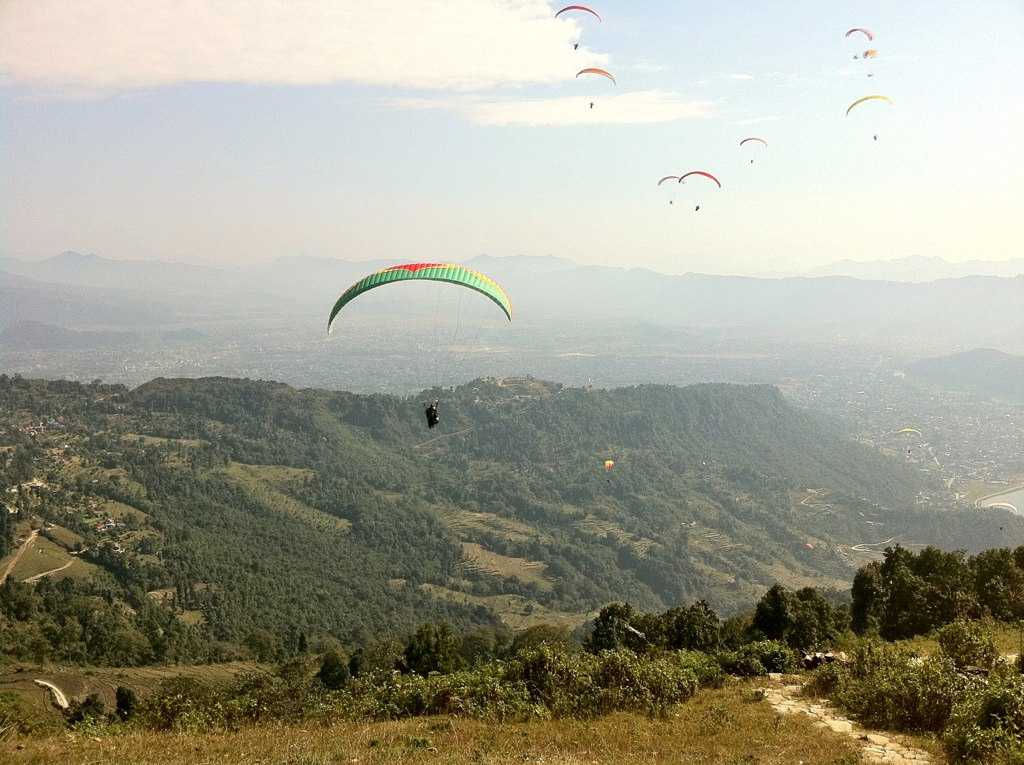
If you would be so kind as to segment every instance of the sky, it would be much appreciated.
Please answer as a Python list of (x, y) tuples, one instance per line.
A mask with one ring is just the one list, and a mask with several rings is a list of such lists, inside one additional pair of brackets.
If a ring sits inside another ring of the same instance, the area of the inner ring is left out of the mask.
[[(1019, 77), (1024, 68), (1024, 4), (1020, 0), (857, 2), (808, 0), (687, 2), (595, 0), (598, 20), (540, 0), (426, 0), (400, 3), (369, 0), (187, 0), (141, 3), (130, 0), (0, 0), (0, 255), (40, 259), (69, 249), (120, 259), (177, 260), (226, 266), (296, 255), (352, 259), (463, 260), (479, 255), (555, 255), (590, 264), (645, 267), (663, 271), (761, 274), (807, 269), (842, 258), (866, 260), (922, 255), (956, 260), (1020, 258), (1024, 118)], [(723, 189), (699, 178), (656, 186), (658, 178), (697, 169), (713, 172)], [(868, 103), (843, 116), (853, 99), (877, 93), (889, 96), (894, 104)], [(605, 67), (618, 81), (574, 74), (588, 66)], [(843, 36), (851, 26), (873, 29), (875, 41)], [(763, 136), (769, 146), (737, 146), (747, 136)], [(880, 56), (869, 62), (852, 58), (870, 45)]]

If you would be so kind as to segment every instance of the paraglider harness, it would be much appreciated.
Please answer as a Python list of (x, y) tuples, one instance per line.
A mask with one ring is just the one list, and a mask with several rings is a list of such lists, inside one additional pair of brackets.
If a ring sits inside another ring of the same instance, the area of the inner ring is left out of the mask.
[(425, 414), (427, 420), (428, 428), (433, 429), (439, 422), (439, 416), (438, 405), (439, 401), (435, 400), (432, 404), (426, 405)]

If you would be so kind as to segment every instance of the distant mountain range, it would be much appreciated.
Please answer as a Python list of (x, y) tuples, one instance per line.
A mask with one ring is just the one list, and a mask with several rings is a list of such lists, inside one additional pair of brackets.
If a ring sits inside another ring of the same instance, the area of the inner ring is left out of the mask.
[(869, 280), (912, 282), (927, 282), (945, 279), (954, 279), (975, 276), (990, 276), (1010, 278), (1024, 274), (1024, 258), (996, 261), (973, 260), (960, 262), (951, 262), (939, 257), (911, 256), (903, 258), (886, 260), (858, 261), (847, 259), (834, 262), (824, 266), (812, 269), (801, 274), (808, 277), (843, 276)]
[[(734, 336), (802, 342), (861, 342), (924, 353), (940, 353), (984, 345), (1024, 352), (1024, 277), (975, 276), (918, 283), (858, 279), (845, 276), (754, 278), (695, 274), (667, 275), (644, 269), (585, 266), (556, 257), (493, 257), (485, 255), (466, 261), (501, 282), (512, 298), (517, 328), (531, 327), (532, 338), (548, 333), (632, 324), (723, 332)], [(394, 261), (350, 261), (330, 258), (286, 257), (266, 264), (224, 269), (165, 262), (117, 261), (69, 252), (39, 262), (0, 259), (0, 300), (0, 327), (24, 319), (90, 329), (135, 329), (139, 323), (169, 325), (184, 322), (201, 329), (226, 322), (300, 323), (320, 328), (336, 296), (359, 277)], [(405, 286), (369, 293), (350, 309), (363, 316), (407, 317), (418, 320), (438, 313), (437, 289)], [(916, 259), (896, 262), (908, 273)], [(466, 311), (486, 310), (466, 300)]]
[(937, 358), (923, 359), (909, 366), (908, 371), (913, 376), (948, 389), (965, 391), (988, 397), (1024, 404), (1024, 356), (1017, 356), (990, 349), (977, 349), (970, 351)]

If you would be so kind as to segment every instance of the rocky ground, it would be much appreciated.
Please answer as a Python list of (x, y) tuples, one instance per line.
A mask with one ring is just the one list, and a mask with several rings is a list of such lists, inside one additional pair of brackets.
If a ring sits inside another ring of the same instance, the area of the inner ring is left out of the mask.
[(841, 714), (825, 700), (802, 696), (803, 686), (798, 684), (788, 684), (782, 675), (774, 674), (769, 676), (770, 684), (760, 690), (764, 699), (780, 714), (805, 714), (813, 719), (816, 726), (856, 739), (861, 746), (863, 761), (871, 763), (887, 763), (891, 765), (917, 765), (933, 761), (927, 752), (904, 745), (892, 736), (871, 731), (863, 728)]

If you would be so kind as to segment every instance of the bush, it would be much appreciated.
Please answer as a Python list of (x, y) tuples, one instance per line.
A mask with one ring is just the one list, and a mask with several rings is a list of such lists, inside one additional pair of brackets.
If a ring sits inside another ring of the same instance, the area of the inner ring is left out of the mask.
[(700, 687), (705, 688), (719, 688), (724, 684), (725, 673), (715, 657), (703, 652), (693, 651), (679, 651), (674, 654), (675, 660), (683, 668), (693, 673)]
[(690, 698), (699, 686), (696, 673), (669, 657), (647, 658), (626, 650), (601, 653), (593, 681), (600, 690), (593, 713), (600, 714), (624, 710), (641, 712), (651, 715), (663, 715), (670, 706)]
[(518, 654), (509, 664), (504, 678), (513, 682), (521, 682), (526, 689), (532, 702), (545, 707), (555, 716), (588, 716), (591, 712), (597, 690), (594, 683), (594, 675), (599, 660), (593, 655), (585, 653), (568, 653), (546, 643)]
[(138, 715), (144, 726), (153, 730), (183, 732), (192, 732), (204, 730), (221, 723), (223, 718), (223, 711), (215, 689), (190, 677), (183, 676), (171, 678), (162, 682), (155, 693), (140, 706)]
[(1002, 761), (1024, 762), (1024, 678), (1012, 671), (998, 671), (991, 675), (986, 687), (967, 694), (956, 706), (951, 717), (945, 740), (950, 754), (960, 759), (974, 761), (998, 759)]
[(796, 667), (796, 655), (784, 643), (772, 640), (763, 640), (747, 644), (735, 651), (720, 652), (717, 656), (718, 663), (726, 673), (743, 677), (761, 676), (771, 672), (792, 672)]
[(115, 693), (116, 703), (116, 712), (118, 717), (122, 720), (128, 720), (134, 713), (138, 703), (136, 694), (133, 689), (123, 686), (117, 686)]
[(937, 639), (940, 653), (951, 660), (959, 668), (974, 666), (992, 669), (999, 656), (991, 629), (985, 624), (974, 621), (958, 620), (940, 629), (937, 634)]
[(867, 725), (896, 730), (941, 732), (947, 724), (954, 706), (963, 695), (983, 685), (984, 680), (960, 673), (948, 657), (917, 659), (905, 648), (871, 640), (858, 645), (853, 651), (850, 665), (830, 664), (817, 670), (810, 690), (828, 695), (843, 707), (856, 715)]
[(71, 703), (65, 713), (68, 725), (72, 727), (83, 724), (87, 725), (106, 721), (106, 712), (104, 703), (96, 693), (88, 695), (83, 701)]
[(764, 640), (751, 643), (741, 648), (740, 653), (746, 653), (755, 658), (763, 665), (768, 672), (786, 673), (796, 669), (796, 657), (793, 651), (783, 642), (771, 640)]
[(721, 669), (727, 674), (742, 677), (750, 677), (767, 675), (767, 670), (757, 657), (741, 650), (719, 652), (716, 657)]
[(338, 651), (330, 650), (323, 655), (317, 677), (328, 690), (338, 690), (349, 680), (350, 674), (347, 661)]

